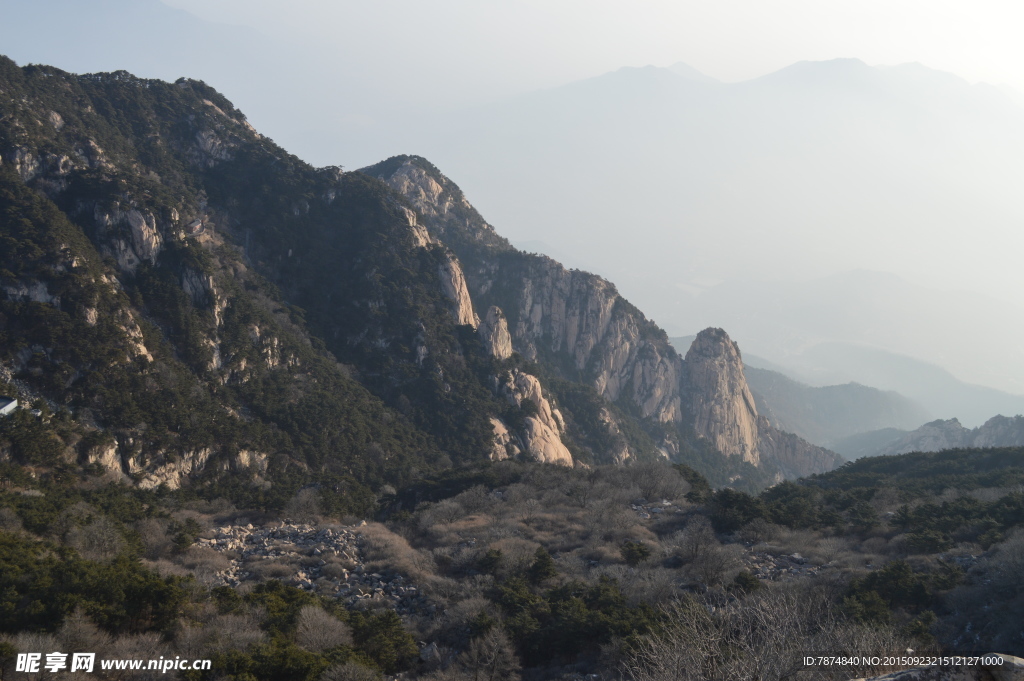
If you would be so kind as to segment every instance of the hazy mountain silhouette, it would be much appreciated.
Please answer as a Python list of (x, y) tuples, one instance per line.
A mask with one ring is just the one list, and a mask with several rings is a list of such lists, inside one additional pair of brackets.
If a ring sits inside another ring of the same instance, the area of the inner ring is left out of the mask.
[[(677, 317), (690, 319), (696, 330), (714, 322), (734, 330), (733, 334), (752, 352), (785, 367), (803, 368), (816, 385), (825, 381), (850, 380), (898, 391), (912, 397), (923, 391), (869, 375), (852, 375), (846, 361), (833, 365), (803, 356), (819, 343), (843, 343), (896, 354), (942, 367), (960, 380), (992, 386), (1014, 394), (1024, 393), (1024, 348), (1018, 340), (1024, 335), (1024, 309), (980, 294), (938, 291), (915, 285), (891, 274), (860, 270), (799, 282), (731, 281), (679, 299), (675, 308)], [(946, 412), (956, 401), (934, 402), (935, 416), (966, 418), (963, 412)], [(972, 422), (1009, 409), (1006, 404), (996, 409), (982, 409), (968, 419)], [(823, 379), (814, 378), (814, 373), (824, 373)]]
[(688, 79), (700, 82), (711, 82), (716, 83), (720, 81), (699, 71), (693, 67), (683, 62), (678, 62), (666, 68), (678, 75)]
[(886, 390), (894, 390), (923, 405), (930, 415), (945, 418), (958, 418), (963, 425), (969, 428), (980, 425), (997, 413), (1011, 416), (1024, 413), (1024, 397), (961, 381), (939, 366), (894, 353), (850, 344), (833, 342), (819, 344), (802, 354), (791, 358), (791, 372), (808, 381), (818, 383), (834, 383), (854, 380)]

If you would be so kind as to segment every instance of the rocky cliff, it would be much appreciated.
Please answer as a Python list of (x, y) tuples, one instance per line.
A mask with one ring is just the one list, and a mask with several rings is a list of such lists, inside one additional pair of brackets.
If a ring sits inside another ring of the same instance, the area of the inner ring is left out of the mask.
[(444, 242), (457, 254), (463, 266), (471, 294), (479, 310), (496, 305), (506, 317), (513, 348), (527, 359), (543, 361), (558, 368), (564, 377), (585, 380), (610, 402), (626, 402), (641, 415), (665, 422), (675, 422), (681, 419), (679, 387), (682, 360), (669, 344), (663, 331), (619, 295), (613, 284), (597, 276), (577, 270), (569, 270), (550, 258), (516, 251), (473, 208), (457, 186), (422, 157), (396, 157), (361, 171), (380, 179), (407, 198), (434, 237)]
[[(530, 361), (539, 362), (562, 378), (590, 385), (608, 406), (596, 410), (594, 421), (602, 423), (610, 442), (620, 431), (624, 415), (611, 408), (612, 404), (645, 422), (662, 424), (668, 428), (647, 427), (660, 454), (674, 459), (682, 455), (688, 433), (695, 433), (724, 455), (769, 470), (772, 479), (828, 470), (842, 462), (839, 456), (775, 429), (758, 412), (744, 376), (739, 350), (721, 330), (699, 335), (684, 361), (669, 343), (666, 334), (619, 294), (612, 283), (590, 273), (567, 269), (549, 257), (520, 252), (495, 233), (454, 183), (423, 158), (401, 155), (362, 170), (402, 194), (417, 213), (432, 238), (447, 245), (459, 258), (477, 311), (487, 310), (479, 333), (494, 355), (516, 352)], [(604, 447), (601, 460), (622, 462), (634, 457), (638, 448), (618, 439), (616, 445)]]
[(758, 414), (754, 400), (747, 383), (739, 347), (722, 329), (708, 328), (697, 335), (685, 357), (683, 403), (698, 435), (708, 440), (726, 456), (738, 458), (762, 469), (775, 471), (779, 479), (800, 477), (831, 470), (843, 462), (842, 457), (826, 449), (812, 445), (797, 436), (774, 428), (766, 417)]
[(719, 451), (728, 456), (735, 456), (755, 465), (760, 464), (758, 414), (744, 375), (742, 359), (738, 345), (721, 329), (706, 329), (696, 336), (685, 357), (686, 405), (697, 433), (711, 441)]
[(964, 448), (1007, 447), (1024, 445), (1024, 416), (1019, 415), (1012, 417), (997, 415), (974, 429), (964, 428), (956, 418), (930, 422), (907, 434), (882, 449), (876, 455), (888, 455), (915, 452), (935, 452), (947, 449)]

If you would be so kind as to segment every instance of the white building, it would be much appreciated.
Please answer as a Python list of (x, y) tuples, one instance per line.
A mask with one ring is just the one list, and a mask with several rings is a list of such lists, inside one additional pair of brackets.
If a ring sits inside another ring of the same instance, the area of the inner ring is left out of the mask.
[(17, 399), (14, 399), (0, 396), (0, 416), (6, 416), (13, 413), (18, 407), (18, 403)]

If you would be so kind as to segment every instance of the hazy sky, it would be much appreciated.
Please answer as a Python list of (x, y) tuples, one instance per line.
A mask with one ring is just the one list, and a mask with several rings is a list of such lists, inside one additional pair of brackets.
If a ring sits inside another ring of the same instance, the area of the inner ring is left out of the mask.
[(1024, 3), (985, 0), (634, 0), (630, 2), (597, 0), (359, 0), (165, 0), (169, 4), (210, 20), (252, 27), (271, 35), (300, 37), (305, 45), (323, 49), (352, 65), (352, 72), (374, 80), (386, 74), (395, 87), (439, 103), (472, 85), (476, 97), (557, 84), (630, 65), (668, 65), (681, 60), (718, 79), (733, 81), (757, 77), (797, 61), (855, 57), (876, 65), (916, 61), (969, 79), (1024, 88)]

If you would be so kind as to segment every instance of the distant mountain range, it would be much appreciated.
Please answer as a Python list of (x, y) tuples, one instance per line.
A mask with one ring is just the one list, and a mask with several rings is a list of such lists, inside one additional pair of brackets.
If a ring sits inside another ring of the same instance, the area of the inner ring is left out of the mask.
[[(884, 441), (871, 455), (884, 455), (903, 454), (913, 452), (935, 452), (952, 449), (1005, 447), (1018, 447), (1024, 445), (1024, 416), (1007, 417), (999, 415), (990, 419), (980, 426), (972, 429), (963, 427), (958, 419), (938, 420), (926, 424), (910, 432), (880, 432), (864, 434), (860, 442), (866, 445), (873, 440), (872, 445)], [(846, 449), (854, 446), (855, 441), (848, 441), (843, 444)]]

